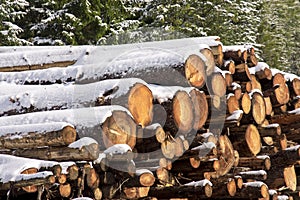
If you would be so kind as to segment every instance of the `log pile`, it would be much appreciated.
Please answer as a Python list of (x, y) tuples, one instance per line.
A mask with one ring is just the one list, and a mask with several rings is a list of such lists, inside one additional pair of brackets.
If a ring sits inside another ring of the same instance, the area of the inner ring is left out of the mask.
[[(114, 62), (109, 62), (114, 52), (131, 50), (132, 46), (100, 47), (91, 52), (83, 48), (74, 49), (76, 59), (58, 47), (52, 50), (67, 54), (65, 61), (56, 54), (46, 54), (58, 62), (26, 64), (23, 62), (6, 62), (0, 66), (0, 146), (0, 199), (73, 199), (81, 197), (89, 197), (93, 199), (170, 199), (174, 198), (199, 199), (300, 199), (300, 161), (300, 77), (271, 68), (265, 63), (257, 61), (254, 47), (246, 45), (224, 46), (218, 37), (195, 38), (190, 44), (187, 39), (149, 43), (144, 44), (146, 48), (120, 56)], [(7, 60), (14, 52), (17, 56), (28, 54), (27, 58), (33, 59), (39, 48), (27, 51), (21, 48), (12, 53), (3, 48), (1, 58)], [(102, 53), (105, 57), (101, 66), (83, 61), (97, 53)], [(152, 48), (166, 46), (167, 53), (160, 50), (155, 52)], [(170, 51), (177, 51), (176, 55), (172, 55)]]

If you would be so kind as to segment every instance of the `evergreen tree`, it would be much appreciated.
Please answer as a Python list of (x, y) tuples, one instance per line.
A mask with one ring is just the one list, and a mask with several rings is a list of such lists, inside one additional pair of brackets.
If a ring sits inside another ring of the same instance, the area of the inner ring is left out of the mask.
[(23, 0), (17, 0), (13, 1), (7, 0), (3, 0), (5, 1), (1, 1), (0, 8), (0, 45), (20, 45), (29, 44), (27, 41), (19, 38), (20, 33), (24, 31), (21, 27), (16, 24), (17, 19), (18, 20), (23, 19), (23, 17), (26, 13), (28, 5), (29, 5), (27, 1)]

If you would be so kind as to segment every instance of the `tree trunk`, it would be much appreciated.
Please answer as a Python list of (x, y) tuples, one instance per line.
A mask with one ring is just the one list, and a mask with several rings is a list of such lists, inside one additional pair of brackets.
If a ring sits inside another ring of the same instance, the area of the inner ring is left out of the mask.
[(20, 93), (14, 93), (0, 97), (1, 104), (3, 104), (0, 115), (11, 115), (23, 113), (51, 110), (66, 109), (106, 105), (121, 105), (127, 107), (133, 116), (137, 124), (143, 125), (143, 127), (151, 123), (152, 119), (153, 96), (146, 83), (140, 79), (132, 78), (126, 79), (105, 80), (95, 83), (80, 85), (66, 85), (33, 86), (31, 90)]
[(1, 134), (0, 139), (0, 149), (8, 148), (8, 149), (31, 148), (46, 146), (64, 146), (70, 144), (75, 141), (77, 136), (76, 131), (72, 125), (66, 123), (60, 122), (54, 122), (52, 123), (30, 124), (19, 125), (5, 126), (1, 126), (0, 129)]

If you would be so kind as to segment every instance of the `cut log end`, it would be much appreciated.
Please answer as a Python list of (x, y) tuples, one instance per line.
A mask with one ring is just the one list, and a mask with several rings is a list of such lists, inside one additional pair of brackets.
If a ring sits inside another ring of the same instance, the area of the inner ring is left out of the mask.
[(144, 173), (139, 177), (139, 181), (142, 186), (144, 186), (149, 187), (153, 185), (155, 181), (155, 178), (152, 173)]
[(125, 112), (121, 111), (114, 111), (111, 116), (106, 119), (102, 126), (103, 132), (103, 141), (106, 148), (107, 148), (115, 144), (126, 144), (128, 145), (133, 149), (136, 143), (136, 125), (132, 118)]
[[(174, 120), (179, 132), (182, 133), (186, 133), (190, 132), (193, 127), (194, 119), (194, 113), (193, 104), (191, 99), (189, 95), (184, 91), (177, 91), (173, 100), (173, 114)], [(171, 134), (175, 134), (177, 133), (173, 133)]]
[(285, 184), (290, 190), (295, 191), (296, 191), (297, 183), (297, 177), (294, 166), (290, 166), (292, 167), (288, 167), (284, 168), (284, 172), (283, 172)]
[(236, 184), (236, 183), (234, 179), (230, 179), (227, 184), (227, 190), (229, 195), (233, 197), (234, 195), (235, 197), (237, 187)]
[(185, 65), (185, 75), (187, 80), (189, 81), (192, 86), (200, 88), (204, 86), (206, 79), (206, 66), (204, 62), (199, 56), (195, 55), (190, 55), (187, 59)]
[(218, 96), (221, 97), (225, 95), (226, 93), (226, 81), (222, 74), (220, 73), (214, 73), (210, 76), (212, 76), (210, 80), (211, 81), (211, 85), (213, 94)]
[(204, 192), (206, 197), (211, 197), (213, 193), (213, 189), (211, 185), (207, 184), (204, 186)]
[(128, 108), (131, 113), (137, 124), (139, 124), (143, 127), (144, 127), (150, 124), (152, 120), (153, 114), (153, 97), (152, 93), (149, 88), (142, 84), (138, 83), (136, 83), (131, 89), (128, 100)]
[(207, 102), (205, 93), (201, 92), (198, 90), (192, 90), (190, 93), (191, 99), (194, 106), (194, 124), (193, 128), (196, 130), (198, 130), (202, 128), (206, 121), (208, 116), (208, 110), (209, 112), (208, 104)]
[(206, 60), (206, 62), (205, 62), (207, 67), (206, 69), (206, 73), (208, 77), (210, 75), (214, 72), (215, 64), (214, 56), (211, 50), (206, 48), (202, 49), (199, 51), (205, 56)]
[(236, 97), (234, 96), (236, 95), (234, 95), (230, 96), (227, 100), (227, 106), (228, 112), (229, 114), (233, 114), (234, 111), (239, 110), (240, 110), (239, 102), (238, 101)]
[(245, 114), (249, 114), (251, 110), (251, 100), (249, 95), (246, 91), (242, 96), (241, 101), (241, 107), (243, 111)]
[(63, 128), (62, 133), (63, 140), (65, 143), (66, 144), (70, 144), (76, 140), (77, 134), (75, 128), (74, 128), (70, 126), (67, 126)]
[(251, 153), (255, 156), (260, 152), (261, 148), (261, 140), (260, 135), (257, 129), (253, 124), (249, 125), (246, 131), (245, 136), (246, 141), (249, 149)]
[(218, 170), (215, 171), (219, 174), (218, 175), (222, 176), (228, 173), (229, 169), (230, 171), (233, 166), (235, 161), (235, 155), (233, 147), (231, 142), (227, 136), (225, 135), (221, 135), (219, 138), (219, 149), (220, 153), (219, 164), (220, 165)]
[(260, 93), (256, 92), (252, 95), (252, 114), (254, 121), (258, 124), (262, 124), (264, 121), (266, 117), (266, 107), (265, 102), (263, 97)]

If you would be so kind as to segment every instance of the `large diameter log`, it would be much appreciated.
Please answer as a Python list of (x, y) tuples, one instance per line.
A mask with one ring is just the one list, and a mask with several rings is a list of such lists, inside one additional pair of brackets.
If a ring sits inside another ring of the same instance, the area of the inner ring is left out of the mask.
[(1, 117), (0, 122), (0, 126), (12, 125), (31, 124), (41, 123), (48, 122), (66, 122), (71, 124), (75, 126), (79, 137), (85, 137), (85, 136), (94, 138), (98, 142), (101, 149), (104, 149), (113, 145), (114, 144), (128, 144), (132, 149), (135, 145), (136, 141), (136, 125), (131, 116), (128, 110), (123, 107), (119, 106), (100, 106), (102, 107), (97, 107), (74, 109), (63, 110), (53, 111), (47, 111), (43, 112), (31, 113), (15, 116)]
[(161, 109), (166, 113), (166, 118), (161, 121), (156, 122), (156, 120), (161, 118), (162, 111), (157, 111), (159, 112), (154, 111), (154, 117), (153, 115), (154, 122), (159, 123), (163, 126), (165, 131), (169, 132), (173, 135), (176, 135), (178, 133), (186, 134), (190, 132), (194, 125), (194, 108), (192, 100), (189, 92), (195, 88), (186, 88), (174, 86), (170, 87), (154, 85), (149, 85), (155, 99), (162, 107)]
[(281, 151), (277, 152), (276, 154), (270, 155), (271, 163), (272, 161), (272, 166), (274, 166), (274, 168), (282, 168), (290, 166), (296, 164), (297, 160), (299, 160), (300, 158), (300, 147), (298, 144), (297, 146), (291, 147)]
[[(40, 73), (23, 75), (18, 74), (19, 80), (19, 84), (24, 84), (24, 82), (49, 83), (71, 81), (89, 82), (111, 78), (139, 77), (150, 83), (158, 83), (164, 81), (172, 85), (176, 85), (176, 77), (174, 80), (174, 74), (180, 75), (178, 83), (183, 83), (181, 72), (184, 71), (184, 63), (187, 56), (193, 53), (197, 53), (205, 59), (206, 58), (199, 53), (200, 47), (199, 42), (208, 43), (206, 40), (199, 40), (194, 38), (192, 39), (187, 39), (167, 41), (163, 41), (151, 43), (146, 43), (127, 45), (97, 47), (93, 48), (91, 52), (87, 52), (88, 55), (82, 56), (80, 60), (78, 60), (75, 66), (64, 68), (65, 70), (58, 69), (52, 70), (51, 76), (49, 75), (49, 71), (43, 73), (47, 75), (45, 76), (40, 75)], [(11, 79), (15, 74), (10, 76), (2, 74), (4, 75), (2, 80), (15, 81)], [(214, 45), (221, 45), (221, 42), (213, 41), (213, 46)], [(209, 38), (209, 43), (212, 41)], [(150, 68), (151, 73), (148, 72)], [(158, 80), (158, 82), (153, 81)]]
[(81, 85), (56, 85), (38, 86), (26, 87), (25, 91), (20, 92), (16, 85), (9, 94), (0, 97), (0, 100), (2, 107), (0, 115), (10, 115), (30, 112), (50, 110), (65, 109), (87, 107), (103, 105), (119, 105), (127, 107), (133, 116), (137, 124), (144, 126), (148, 125), (152, 120), (152, 116), (153, 96), (146, 83), (140, 79), (135, 78), (106, 80), (94, 83)]
[(206, 67), (206, 72), (207, 76), (209, 76), (214, 72), (215, 64), (214, 56), (212, 50), (208, 47), (210, 46), (203, 46), (203, 48), (199, 51), (205, 56), (206, 60), (206, 63), (205, 61)]
[(203, 87), (206, 81), (206, 66), (204, 62), (199, 56), (195, 55), (192, 55), (188, 57), (185, 63), (185, 76), (186, 78), (192, 86), (196, 87), (201, 88)]
[(265, 180), (266, 184), (272, 189), (277, 189), (282, 187), (286, 187), (293, 191), (297, 190), (296, 189), (297, 183), (297, 178), (295, 170), (294, 165), (291, 166), (283, 168), (276, 168), (275, 166), (267, 173), (272, 174), (272, 176), (268, 176), (267, 180)]
[(235, 162), (235, 155), (233, 146), (231, 142), (227, 136), (225, 135), (221, 135), (219, 138), (219, 142), (217, 147), (218, 151), (219, 159), (219, 165), (220, 165), (219, 169), (216, 170), (218, 176), (223, 176), (229, 172), (233, 166)]
[(220, 97), (224, 96), (226, 93), (226, 81), (222, 74), (219, 72), (215, 72), (210, 75), (212, 76), (209, 76), (208, 75), (206, 84), (208, 89), (208, 93), (212, 95), (216, 95)]
[(238, 149), (239, 151), (240, 156), (246, 156), (246, 157), (250, 156), (254, 156), (258, 154), (260, 152), (261, 148), (261, 140), (260, 135), (256, 127), (252, 124), (251, 124), (247, 126), (246, 130), (239, 132), (240, 131), (236, 129), (232, 129), (235, 131), (230, 131), (230, 128), (229, 130), (230, 134), (229, 137), (233, 144), (234, 149)]
[(204, 198), (211, 197), (213, 192), (212, 188), (212, 184), (207, 180), (203, 180), (201, 181), (193, 182), (183, 185), (179, 186), (165, 187), (151, 187), (149, 192), (149, 196), (152, 197), (156, 197), (161, 199), (180, 198), (199, 198), (203, 197)]
[(76, 140), (76, 135), (77, 137), (76, 131), (72, 125), (67, 123), (61, 122), (52, 122), (54, 123), (31, 124), (18, 125), (6, 126), (0, 126), (0, 148), (16, 149), (21, 148), (32, 148), (42, 146), (61, 146), (68, 145)]

